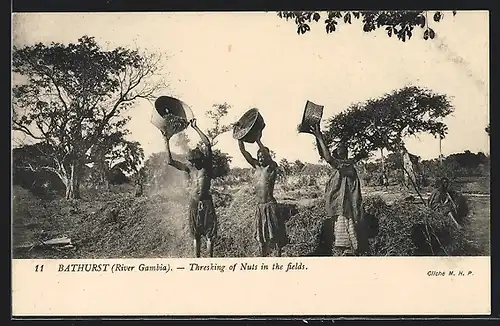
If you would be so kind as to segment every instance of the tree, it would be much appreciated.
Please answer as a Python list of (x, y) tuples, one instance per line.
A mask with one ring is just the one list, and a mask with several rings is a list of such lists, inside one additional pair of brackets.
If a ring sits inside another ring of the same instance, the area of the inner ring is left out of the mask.
[(36, 194), (47, 194), (47, 192), (64, 193), (64, 185), (59, 178), (52, 173), (40, 168), (51, 163), (50, 157), (47, 157), (41, 153), (49, 152), (48, 153), (52, 152), (50, 145), (42, 143), (35, 143), (37, 144), (25, 145), (12, 150), (13, 183), (31, 191)]
[(292, 169), (294, 174), (300, 174), (305, 165), (303, 162), (298, 159), (294, 161)]
[(488, 159), (484, 153), (480, 152), (476, 154), (467, 150), (463, 151), (465, 152), (452, 154), (446, 157), (445, 163), (449, 163), (454, 162), (460, 167), (471, 171), (478, 168), (482, 164), (488, 164)]
[(286, 158), (282, 158), (279, 163), (280, 168), (285, 176), (292, 174), (293, 170), (293, 168), (291, 164)]
[[(227, 115), (231, 107), (227, 102), (222, 104), (215, 104), (206, 112), (206, 116), (212, 121), (213, 127), (207, 128), (206, 134), (214, 148), (218, 142), (217, 138), (221, 135), (231, 130), (232, 124), (224, 124), (222, 121)], [(226, 176), (230, 170), (230, 164), (232, 157), (226, 153), (223, 152), (218, 149), (213, 149), (214, 178), (218, 178)], [(200, 146), (201, 142), (197, 144)]]
[[(182, 172), (167, 164), (167, 155), (166, 151), (154, 153), (145, 160), (143, 168), (140, 171), (135, 177), (142, 183), (146, 183), (153, 189), (163, 188), (174, 189), (184, 189), (183, 184), (185, 180)], [(180, 154), (172, 153), (173, 160), (184, 160), (185, 156)]]
[(144, 151), (139, 142), (133, 141), (129, 141), (123, 138), (123, 133), (119, 132), (103, 138), (103, 141), (98, 145), (96, 150), (90, 149), (91, 153), (91, 160), (94, 164), (91, 170), (91, 179), (95, 179), (94, 183), (100, 184), (108, 188), (113, 175), (124, 175), (137, 174), (139, 166), (144, 158)]
[(14, 47), (13, 56), (13, 73), (24, 80), (17, 83), (13, 88), (13, 129), (22, 132), (33, 140), (47, 144), (52, 151), (43, 154), (50, 159), (50, 164), (40, 167), (57, 175), (66, 186), (66, 199), (78, 198), (80, 182), (84, 165), (90, 163), (88, 155), (89, 150), (98, 151), (100, 144), (106, 144), (105, 139), (124, 129), (127, 119), (124, 112), (139, 99), (155, 99), (157, 91), (164, 85), (160, 79), (152, 84), (152, 79), (159, 70), (160, 57), (156, 55), (142, 55), (136, 50), (132, 50), (121, 47), (111, 50), (104, 50), (98, 45), (93, 37), (82, 36), (77, 43), (63, 44), (54, 42), (49, 45), (41, 43), (20, 48)]
[(363, 103), (352, 104), (347, 110), (329, 118), (325, 134), (325, 140), (330, 144), (336, 144), (343, 140), (354, 156), (367, 157), (374, 151), (384, 149), (399, 152), (404, 146), (404, 138), (424, 132), (437, 137), (444, 138), (447, 133), (447, 126), (440, 120), (452, 113), (454, 109), (446, 95), (436, 94), (429, 90), (415, 86), (408, 86), (384, 95), (377, 99), (371, 99)]
[[(362, 20), (363, 32), (371, 32), (380, 28), (385, 28), (386, 33), (390, 38), (394, 35), (400, 40), (404, 42), (412, 37), (416, 26), (423, 30), (423, 38), (426, 40), (435, 38), (436, 33), (431, 26), (429, 17), (430, 15), (435, 23), (439, 22), (446, 15), (441, 11), (436, 11), (432, 14), (427, 11), (410, 11), (396, 10), (394, 11), (329, 11), (322, 13), (315, 11), (280, 11), (277, 13), (280, 18), (287, 20), (293, 20), (297, 27), (297, 33), (300, 35), (310, 31), (311, 28), (309, 24), (313, 22), (319, 22), (323, 14), (327, 16), (324, 21), (326, 33), (332, 33), (337, 30), (339, 21), (346, 23), (351, 24), (353, 19)], [(457, 11), (452, 11), (454, 17)]]
[(231, 130), (232, 126), (231, 124), (224, 124), (221, 122), (224, 117), (226, 117), (231, 107), (228, 103), (224, 103), (222, 104), (214, 104), (211, 109), (206, 112), (206, 116), (212, 121), (213, 127), (207, 129), (207, 136), (210, 140), (214, 147), (217, 143), (216, 138), (225, 133)]
[(232, 159), (232, 157), (228, 154), (224, 152), (223, 152), (219, 149), (214, 149), (212, 155), (213, 153), (213, 177), (215, 178), (219, 178), (224, 177), (229, 174), (230, 168), (230, 163)]

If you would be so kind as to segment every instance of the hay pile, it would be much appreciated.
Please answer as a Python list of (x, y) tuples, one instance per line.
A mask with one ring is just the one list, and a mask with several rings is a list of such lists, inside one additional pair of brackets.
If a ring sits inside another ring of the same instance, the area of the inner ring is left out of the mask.
[(107, 201), (101, 202), (90, 212), (81, 215), (81, 225), (74, 237), (78, 242), (79, 256), (90, 258), (124, 258), (128, 257), (141, 258), (170, 257), (188, 257), (192, 255), (192, 243), (188, 230), (188, 223), (185, 203), (174, 197), (168, 197), (161, 193), (155, 196), (135, 198), (134, 196), (111, 198)]
[[(77, 246), (74, 258), (114, 258), (193, 257), (192, 239), (188, 230), (187, 203), (184, 188), (174, 187), (149, 193), (147, 197), (134, 197), (132, 193), (128, 195), (108, 193), (91, 201), (68, 202), (64, 200), (44, 202), (19, 193), (14, 199), (14, 233), (16, 241), (33, 241), (39, 232), (27, 232), (31, 227), (45, 230), (46, 236), (69, 236)], [(435, 212), (420, 203), (398, 200), (389, 206), (380, 196), (366, 196), (363, 201), (365, 214), (364, 221), (373, 226), (369, 254), (375, 256), (454, 255), (473, 255), (480, 252), (469, 240), (469, 215), (461, 220), (464, 229), (458, 230), (442, 212)], [(246, 184), (231, 196), (223, 191), (214, 191), (213, 196), (219, 220), (219, 228), (214, 250), (215, 257), (251, 257), (260, 255), (259, 245), (255, 238), (255, 207), (257, 203), (253, 188)], [(284, 248), (283, 256), (316, 256), (331, 255), (331, 242), (322, 223), (327, 216), (322, 199), (316, 199), (309, 206), (297, 208), (291, 204), (283, 202), (283, 208), (291, 217), (285, 222), (290, 243)], [(52, 257), (53, 253), (43, 256)], [(29, 204), (29, 211), (24, 207)], [(465, 205), (463, 200), (459, 205)]]
[(260, 251), (259, 246), (255, 239), (255, 221), (254, 217), (255, 207), (257, 203), (253, 188), (248, 185), (244, 185), (239, 191), (234, 194), (231, 204), (227, 207), (221, 207), (217, 208), (217, 213), (219, 217), (219, 225), (217, 241), (214, 250), (214, 255), (218, 257), (247, 257), (258, 256)]
[[(467, 237), (468, 217), (462, 219), (462, 230), (457, 229), (448, 217), (442, 213), (433, 211), (421, 204), (397, 199), (392, 205), (388, 205), (380, 196), (368, 196), (363, 199), (364, 216), (362, 222), (370, 237), (368, 255), (375, 256), (455, 255), (472, 255), (477, 254), (478, 250)], [(332, 238), (328, 236), (328, 230), (324, 230), (324, 221), (327, 217), (323, 200), (316, 200), (312, 206), (303, 208), (287, 222), (287, 231), (291, 243), (285, 247), (284, 254), (288, 256), (320, 256), (331, 255)]]
[(324, 247), (329, 245), (324, 242), (323, 221), (327, 216), (323, 200), (317, 200), (309, 207), (304, 207), (296, 214), (289, 219), (286, 223), (286, 227), (289, 240), (289, 244), (285, 246), (283, 254), (292, 257), (316, 255), (324, 255), (328, 254), (328, 248)]
[(363, 203), (367, 213), (375, 215), (378, 221), (379, 228), (377, 236), (370, 241), (370, 255), (377, 256), (412, 256), (425, 255), (429, 256), (446, 255), (462, 255), (473, 254), (478, 251), (467, 238), (466, 228), (467, 224), (464, 218), (464, 229), (458, 230), (449, 218), (441, 212), (431, 210), (425, 205), (419, 203), (402, 200), (397, 200), (391, 205), (387, 205), (379, 196), (366, 198)]

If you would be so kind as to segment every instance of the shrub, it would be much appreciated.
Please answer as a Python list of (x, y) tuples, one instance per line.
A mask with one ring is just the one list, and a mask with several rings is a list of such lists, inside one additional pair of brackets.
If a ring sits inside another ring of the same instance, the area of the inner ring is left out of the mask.
[(230, 205), (233, 199), (231, 194), (227, 193), (228, 192), (223, 192), (218, 189), (214, 188), (212, 188), (211, 192), (215, 208), (224, 207), (226, 207)]

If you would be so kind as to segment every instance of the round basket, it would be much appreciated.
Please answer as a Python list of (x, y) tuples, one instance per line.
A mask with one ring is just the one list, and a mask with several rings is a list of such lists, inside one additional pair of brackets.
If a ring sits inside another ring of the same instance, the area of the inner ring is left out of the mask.
[(240, 140), (245, 142), (252, 143), (256, 142), (259, 138), (263, 129), (265, 128), (265, 123), (263, 118), (256, 108), (248, 110), (234, 125), (233, 130), (233, 138)]
[[(155, 126), (164, 131), (168, 131), (168, 133), (172, 135), (180, 132), (187, 128), (189, 124), (188, 122), (194, 117), (193, 113), (190, 107), (179, 99), (167, 96), (160, 96), (155, 102), (155, 109), (152, 113), (151, 121)], [(170, 114), (181, 119), (166, 119), (164, 118)], [(171, 125), (173, 120), (178, 120), (175, 127)]]

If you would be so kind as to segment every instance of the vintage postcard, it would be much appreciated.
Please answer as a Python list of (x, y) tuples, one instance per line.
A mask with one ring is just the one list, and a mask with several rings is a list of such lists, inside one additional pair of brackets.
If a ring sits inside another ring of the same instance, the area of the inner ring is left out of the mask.
[(204, 12), (14, 13), (12, 60), (12, 316), (279, 316), (428, 315), (490, 315), (490, 214), (489, 13), (485, 11)]

